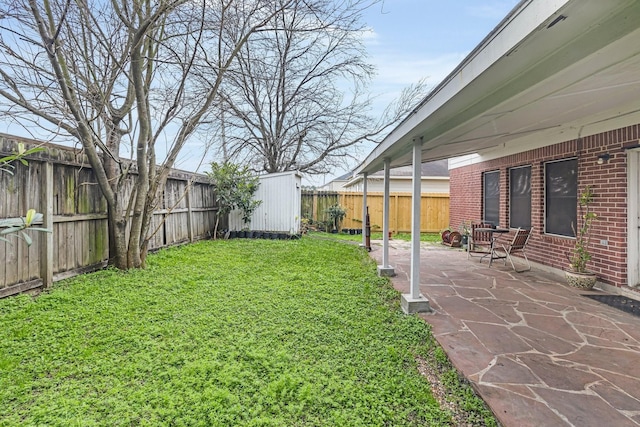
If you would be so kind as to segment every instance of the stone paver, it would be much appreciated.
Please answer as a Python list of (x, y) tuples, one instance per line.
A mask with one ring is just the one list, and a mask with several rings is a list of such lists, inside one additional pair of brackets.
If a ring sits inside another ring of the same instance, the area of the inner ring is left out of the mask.
[[(468, 259), (462, 250), (424, 244), (421, 254), (421, 293), (430, 300), (434, 313), (420, 315), (432, 326), (433, 333), (453, 363), (472, 383), (503, 426), (640, 426), (640, 318), (618, 311), (581, 295), (590, 292), (570, 288), (557, 276), (536, 269), (519, 274), (499, 261), (490, 267), (474, 258)], [(409, 292), (410, 246), (407, 242), (390, 241), (390, 263), (398, 275), (391, 280), (400, 292)], [(371, 256), (380, 261), (382, 250), (379, 242), (374, 242)]]

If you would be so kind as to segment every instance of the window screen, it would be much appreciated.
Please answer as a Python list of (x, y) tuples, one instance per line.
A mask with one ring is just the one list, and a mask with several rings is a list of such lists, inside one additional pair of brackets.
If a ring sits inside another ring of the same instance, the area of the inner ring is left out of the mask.
[(572, 224), (576, 225), (577, 211), (577, 159), (572, 159), (546, 163), (545, 166), (545, 233), (567, 236), (574, 236), (572, 228)]
[(491, 222), (495, 225), (499, 225), (499, 214), (500, 192), (499, 184), (500, 174), (499, 170), (492, 172), (485, 172), (483, 176), (483, 220)]
[(510, 169), (509, 185), (510, 191), (510, 202), (509, 209), (510, 227), (517, 228), (515, 227), (531, 228), (531, 166)]

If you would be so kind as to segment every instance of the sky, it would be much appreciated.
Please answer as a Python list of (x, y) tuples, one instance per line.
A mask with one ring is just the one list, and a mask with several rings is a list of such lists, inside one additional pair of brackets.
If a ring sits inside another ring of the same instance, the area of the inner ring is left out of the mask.
[[(385, 0), (366, 11), (363, 16), (365, 24), (371, 29), (366, 36), (365, 42), (369, 55), (369, 61), (377, 68), (377, 74), (371, 85), (371, 89), (376, 97), (375, 111), (382, 111), (384, 107), (396, 98), (404, 88), (425, 78), (429, 87), (437, 85), (450, 73), (519, 2), (519, 0)], [(321, 185), (346, 172), (346, 170), (336, 170), (332, 174), (315, 177), (305, 177), (308, 185)], [(361, 161), (370, 152), (371, 148), (363, 150)], [(352, 167), (358, 166), (355, 161)]]

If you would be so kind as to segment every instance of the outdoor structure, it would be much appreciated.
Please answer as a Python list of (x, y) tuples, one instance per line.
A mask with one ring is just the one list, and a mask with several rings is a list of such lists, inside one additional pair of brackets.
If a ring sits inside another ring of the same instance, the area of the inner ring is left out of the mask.
[(353, 176), (353, 170), (335, 178), (329, 182), (321, 186), (317, 187), (317, 191), (344, 191), (343, 187)]
[[(449, 179), (448, 160), (439, 160), (432, 162), (426, 162), (421, 165), (421, 193), (434, 193), (449, 194), (450, 190)], [(411, 166), (404, 166), (402, 167), (394, 168), (390, 170), (390, 193), (403, 193), (412, 191), (412, 181), (413, 171)], [(384, 171), (379, 171), (368, 176), (368, 180), (367, 187), (369, 192), (382, 192), (384, 189)], [(342, 186), (342, 191), (359, 192), (363, 191), (363, 175), (355, 175)]]
[[(413, 212), (415, 231), (420, 218), (421, 163), (451, 157), (451, 226), (466, 220), (489, 219), (502, 226), (534, 226), (528, 252), (530, 260), (557, 271), (567, 266), (566, 254), (575, 242), (571, 229), (581, 221), (576, 201), (581, 190), (590, 184), (596, 196), (594, 207), (599, 219), (594, 222), (591, 250), (593, 257), (589, 267), (599, 275), (601, 285), (610, 290), (622, 291), (640, 284), (640, 103), (640, 2), (633, 0), (529, 0), (520, 2), (508, 15), (419, 106), (374, 149), (357, 170), (364, 178), (381, 170), (385, 172), (385, 192), (388, 196), (389, 169), (413, 164)], [(420, 294), (419, 235), (413, 232), (411, 267), (411, 292), (403, 297), (403, 307), (410, 312), (428, 308), (428, 301)], [(388, 242), (385, 238), (381, 271), (389, 272)]]
[(238, 231), (244, 228), (262, 231), (274, 231), (292, 234), (300, 232), (301, 214), (301, 181), (302, 177), (299, 172), (290, 171), (259, 176), (260, 183), (254, 198), (262, 202), (254, 212), (250, 224), (244, 224), (239, 211), (232, 211), (229, 215), (229, 229)]
[[(421, 189), (422, 193), (430, 193), (449, 194), (450, 189), (449, 182), (449, 178), (448, 161), (445, 159), (432, 162), (423, 163), (421, 167)], [(352, 171), (347, 174), (339, 177), (319, 188), (324, 191), (362, 192), (364, 185), (362, 175), (354, 175)], [(404, 166), (391, 169), (390, 174), (390, 189), (391, 193), (410, 193), (412, 190), (412, 167)], [(379, 171), (368, 176), (368, 180), (367, 187), (369, 192), (382, 192), (384, 188), (384, 175), (383, 171)]]

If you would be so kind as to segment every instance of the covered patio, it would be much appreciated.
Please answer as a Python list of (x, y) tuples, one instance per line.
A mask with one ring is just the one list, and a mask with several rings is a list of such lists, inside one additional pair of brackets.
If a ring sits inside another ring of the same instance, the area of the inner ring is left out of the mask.
[[(524, 273), (515, 273), (509, 264), (494, 262), (491, 268), (477, 258), (468, 259), (462, 250), (422, 243), (420, 254), (420, 293), (428, 298), (433, 312), (418, 314), (432, 326), (433, 334), (457, 369), (468, 379), (504, 426), (640, 426), (640, 318), (595, 301), (582, 295), (600, 291), (581, 291), (567, 286), (559, 276), (536, 268)], [(409, 292), (411, 273), (411, 244), (394, 240), (389, 242), (388, 250), (396, 275), (391, 279), (395, 288), (404, 293)], [(371, 256), (381, 263), (383, 254), (382, 242), (373, 242)]]
[[(384, 239), (379, 274), (390, 276), (394, 274), (387, 238), (389, 230), (389, 169), (401, 166), (413, 165), (412, 242), (409, 272), (411, 285), (402, 296), (402, 306), (406, 313), (429, 311), (429, 300), (419, 292), (422, 285), (419, 238), (421, 210), (420, 166), (424, 162), (448, 158), (453, 169), (511, 156), (510, 164), (493, 166), (497, 170), (532, 164), (531, 160), (517, 157), (534, 149), (549, 149), (546, 161), (556, 161), (554, 145), (574, 141), (577, 147), (582, 147), (582, 140), (592, 136), (590, 150), (596, 151), (601, 135), (640, 123), (640, 112), (637, 101), (640, 90), (640, 43), (640, 2), (633, 0), (564, 0), (560, 1), (522, 0), (480, 44), (366, 157), (355, 172), (365, 177), (383, 169), (385, 174), (383, 233)], [(629, 179), (629, 190), (621, 183), (615, 201), (604, 217), (615, 218), (617, 230), (625, 228), (629, 238), (611, 245), (607, 238), (601, 237), (598, 242), (623, 266), (607, 272), (609, 287), (637, 286), (640, 279), (640, 237), (638, 191), (640, 184), (640, 160), (634, 160), (640, 151), (637, 136), (632, 136), (619, 151), (618, 158), (628, 157), (629, 166), (619, 170), (587, 170), (586, 166), (576, 172), (581, 186), (606, 173), (612, 181), (597, 184), (609, 190), (612, 182)], [(555, 232), (546, 228), (544, 176), (535, 174), (535, 198), (529, 197), (530, 218), (538, 236), (544, 235), (553, 241)], [(479, 206), (469, 210), (477, 214), (464, 220), (481, 220), (482, 186), (462, 179), (452, 198), (467, 194), (474, 197), (459, 203), (458, 208), (475, 203)], [(501, 226), (511, 226), (506, 191), (499, 205)], [(534, 249), (537, 261), (549, 264), (546, 243)], [(583, 157), (582, 165), (593, 163), (579, 149), (573, 149), (559, 157)], [(562, 236), (557, 254), (565, 250), (573, 236)], [(366, 215), (366, 185), (364, 187), (363, 219)], [(545, 166), (537, 162), (536, 174)], [(502, 187), (507, 188), (508, 182), (504, 177)], [(609, 264), (602, 262), (602, 269), (608, 269)]]

